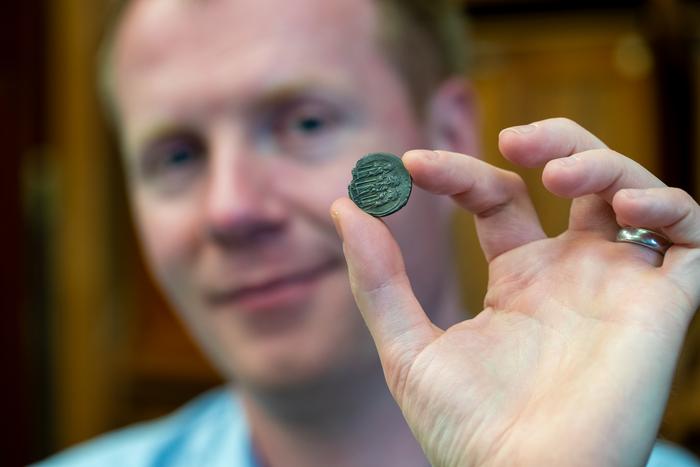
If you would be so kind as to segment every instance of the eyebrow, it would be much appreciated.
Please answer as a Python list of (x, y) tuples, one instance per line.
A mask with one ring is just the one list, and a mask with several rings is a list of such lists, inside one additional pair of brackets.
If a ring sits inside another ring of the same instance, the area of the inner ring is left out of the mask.
[[(252, 101), (241, 106), (241, 113), (245, 115), (291, 103), (296, 99), (310, 98), (327, 99), (352, 107), (357, 107), (357, 99), (353, 97), (347, 87), (338, 85), (333, 86), (310, 79), (304, 79), (272, 86), (268, 89), (263, 89)], [(182, 123), (170, 122), (156, 124), (137, 134), (133, 140), (133, 144), (123, 144), (123, 152), (128, 156), (137, 156), (143, 153), (145, 149), (160, 139), (170, 134), (177, 133), (197, 133), (196, 127), (185, 119)]]
[(269, 108), (281, 104), (287, 103), (299, 98), (309, 98), (328, 99), (333, 101), (351, 105), (356, 101), (346, 87), (340, 86), (330, 86), (327, 84), (320, 84), (312, 80), (302, 80), (273, 87), (262, 92), (260, 96), (249, 106), (244, 108), (244, 112), (249, 112), (261, 108)]
[(127, 157), (132, 157), (141, 155), (149, 146), (168, 135), (176, 133), (197, 133), (190, 125), (171, 123), (162, 123), (150, 127), (142, 133), (137, 135), (132, 144), (128, 144), (128, 141), (123, 144), (123, 151)]

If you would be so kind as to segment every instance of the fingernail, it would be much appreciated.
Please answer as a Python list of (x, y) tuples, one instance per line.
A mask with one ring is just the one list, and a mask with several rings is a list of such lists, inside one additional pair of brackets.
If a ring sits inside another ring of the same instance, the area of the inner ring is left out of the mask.
[(438, 159), (439, 156), (437, 152), (433, 150), (427, 150), (423, 153), (423, 157), (428, 160), (434, 160)]
[(510, 127), (503, 130), (501, 133), (508, 131), (510, 131), (514, 132), (518, 134), (526, 134), (534, 132), (536, 128), (536, 126), (532, 124), (527, 124), (529, 125), (523, 125)]
[(579, 160), (577, 156), (571, 156), (567, 157), (558, 159), (560, 165), (568, 167), (573, 165), (577, 163)]
[(646, 195), (646, 194), (645, 190), (639, 189), (624, 189), (622, 194), (626, 197), (632, 199), (640, 198)]
[(342, 230), (340, 222), (340, 215), (338, 211), (334, 209), (334, 210), (331, 211), (331, 217), (333, 221), (336, 231), (342, 242), (343, 238)]
[(417, 158), (425, 160), (433, 160), (437, 159), (438, 155), (435, 151), (426, 149), (420, 149), (416, 150), (411, 150), (406, 152), (403, 157), (406, 158)]

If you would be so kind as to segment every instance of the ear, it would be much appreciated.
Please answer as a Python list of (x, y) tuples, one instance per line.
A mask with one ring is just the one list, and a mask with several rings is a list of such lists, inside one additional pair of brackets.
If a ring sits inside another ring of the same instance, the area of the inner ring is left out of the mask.
[(477, 157), (479, 153), (477, 115), (475, 94), (472, 85), (465, 79), (461, 77), (453, 77), (441, 84), (437, 89), (428, 102), (427, 115), (427, 134), (430, 145), (434, 149), (439, 149), (462, 153)]

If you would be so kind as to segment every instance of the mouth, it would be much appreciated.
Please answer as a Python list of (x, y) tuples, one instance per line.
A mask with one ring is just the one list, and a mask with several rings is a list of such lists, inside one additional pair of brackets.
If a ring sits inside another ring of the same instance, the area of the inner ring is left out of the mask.
[(244, 312), (258, 312), (268, 310), (280, 310), (296, 304), (306, 299), (315, 288), (316, 284), (325, 276), (340, 268), (344, 264), (340, 259), (334, 258), (311, 268), (267, 280), (254, 284), (229, 290), (213, 292), (207, 296), (207, 301), (213, 308), (217, 308), (234, 306)]

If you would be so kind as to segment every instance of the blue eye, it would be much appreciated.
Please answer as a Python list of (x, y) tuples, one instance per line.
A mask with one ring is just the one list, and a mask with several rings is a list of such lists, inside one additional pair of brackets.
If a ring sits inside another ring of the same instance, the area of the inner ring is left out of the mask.
[(182, 189), (195, 179), (200, 170), (205, 165), (205, 152), (203, 144), (196, 136), (182, 135), (174, 135), (155, 141), (148, 146), (141, 160), (141, 173), (145, 180), (160, 191), (169, 192)]
[(146, 172), (151, 175), (161, 175), (170, 171), (183, 169), (199, 161), (203, 155), (203, 148), (197, 141), (186, 139), (175, 139), (162, 141), (154, 145), (149, 149), (146, 160)]
[(196, 156), (194, 152), (191, 147), (188, 147), (177, 147), (172, 150), (167, 156), (165, 162), (167, 165), (176, 166), (181, 166), (186, 164), (192, 161)]
[(267, 110), (263, 115), (260, 128), (271, 131), (262, 131), (261, 135), (270, 136), (266, 150), (272, 153), (285, 156), (293, 160), (308, 162), (316, 162), (325, 159), (332, 150), (333, 145), (342, 134), (346, 127), (346, 121), (345, 114), (339, 104), (319, 98), (314, 98), (307, 96), (298, 96), (292, 100), (279, 103)]
[(312, 133), (316, 131), (321, 129), (325, 124), (324, 119), (318, 118), (309, 117), (301, 119), (297, 122), (297, 129), (303, 132), (308, 133)]

